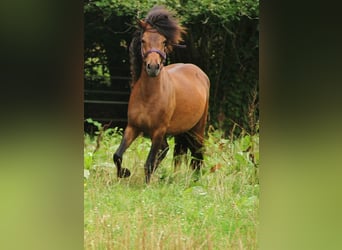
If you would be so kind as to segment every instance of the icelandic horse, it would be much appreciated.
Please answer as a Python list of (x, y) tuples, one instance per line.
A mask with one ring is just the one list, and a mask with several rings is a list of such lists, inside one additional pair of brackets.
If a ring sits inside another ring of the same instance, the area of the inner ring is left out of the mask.
[(164, 66), (167, 54), (171, 52), (174, 46), (178, 46), (182, 39), (181, 34), (185, 34), (185, 30), (174, 16), (162, 6), (156, 6), (150, 10), (145, 20), (140, 20), (138, 29), (135, 34), (129, 47), (132, 78), (132, 88), (128, 105), (128, 122), (120, 146), (112, 157), (117, 169), (117, 176), (121, 178), (130, 176), (130, 171), (122, 166), (122, 156), (125, 151), (137, 137), (141, 133), (150, 136), (152, 143), (145, 165), (145, 183), (150, 183), (151, 175), (166, 155), (169, 148), (166, 136), (171, 135), (175, 137), (174, 160), (175, 169), (180, 165), (179, 155), (185, 154), (189, 148), (192, 156), (191, 165), (194, 170), (200, 169), (203, 161), (203, 145), (205, 129), (208, 113), (210, 81), (206, 74), (198, 67), (192, 64), (178, 63)]

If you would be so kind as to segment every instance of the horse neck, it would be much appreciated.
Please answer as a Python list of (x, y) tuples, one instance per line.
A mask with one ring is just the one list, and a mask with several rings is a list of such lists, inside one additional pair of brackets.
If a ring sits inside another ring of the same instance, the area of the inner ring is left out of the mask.
[(164, 69), (162, 69), (157, 77), (149, 77), (147, 74), (145, 70), (143, 70), (139, 79), (141, 86), (140, 90), (144, 98), (149, 98), (152, 96), (160, 95), (161, 92), (162, 94), (163, 83), (164, 73), (165, 75)]

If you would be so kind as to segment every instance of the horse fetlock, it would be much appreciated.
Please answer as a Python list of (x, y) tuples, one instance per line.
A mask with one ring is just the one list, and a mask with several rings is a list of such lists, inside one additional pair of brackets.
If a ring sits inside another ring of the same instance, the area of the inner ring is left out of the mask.
[(122, 160), (122, 156), (121, 158), (117, 153), (114, 153), (113, 156), (113, 160), (116, 165), (121, 164)]
[(145, 180), (147, 184), (149, 184), (151, 177), (151, 176), (155, 169), (151, 166), (153, 165), (149, 165), (145, 166)]
[(146, 175), (145, 178), (146, 185), (147, 184), (151, 183), (150, 182), (151, 175)]

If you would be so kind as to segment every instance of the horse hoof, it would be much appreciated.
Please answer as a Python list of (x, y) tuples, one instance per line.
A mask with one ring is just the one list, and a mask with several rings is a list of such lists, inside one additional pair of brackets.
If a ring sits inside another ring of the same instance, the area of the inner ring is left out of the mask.
[(130, 176), (131, 175), (130, 171), (126, 168), (121, 168), (120, 172), (119, 170), (118, 173), (118, 177), (121, 178), (126, 178)]

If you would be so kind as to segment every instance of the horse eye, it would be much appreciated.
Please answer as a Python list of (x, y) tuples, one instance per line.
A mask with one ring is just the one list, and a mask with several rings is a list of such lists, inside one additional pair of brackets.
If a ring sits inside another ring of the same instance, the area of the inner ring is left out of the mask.
[(143, 45), (145, 42), (145, 40), (142, 39), (141, 42)]
[(163, 41), (163, 45), (166, 46), (167, 45), (167, 41), (165, 41), (167, 40)]

